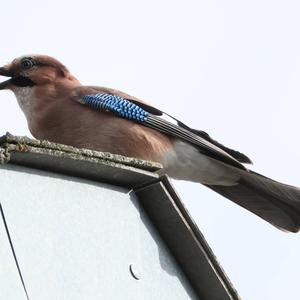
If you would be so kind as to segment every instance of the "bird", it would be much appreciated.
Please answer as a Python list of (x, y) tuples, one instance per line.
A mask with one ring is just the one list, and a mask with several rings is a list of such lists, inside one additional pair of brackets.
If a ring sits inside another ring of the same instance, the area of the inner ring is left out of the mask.
[(289, 232), (298, 232), (300, 228), (300, 188), (278, 182), (255, 172), (244, 165), (253, 163), (245, 154), (227, 147), (212, 138), (205, 131), (193, 129), (170, 115), (146, 102), (121, 91), (115, 89), (97, 86), (84, 86), (79, 81), (61, 62), (54, 58), (46, 55), (26, 55), (18, 58), (0, 68), (0, 75), (10, 78), (0, 83), (0, 90), (9, 90), (14, 93), (20, 107), (24, 113), (31, 133), (35, 138), (68, 145), (80, 148), (85, 148), (158, 162), (162, 165), (162, 171), (172, 178), (200, 183), (258, 216), (279, 229)]

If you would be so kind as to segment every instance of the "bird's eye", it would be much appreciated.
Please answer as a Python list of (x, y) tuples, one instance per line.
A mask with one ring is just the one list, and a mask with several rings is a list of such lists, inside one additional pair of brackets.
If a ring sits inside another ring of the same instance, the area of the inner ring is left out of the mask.
[(27, 70), (33, 67), (34, 65), (34, 61), (30, 59), (24, 59), (21, 63), (22, 70), (23, 69)]

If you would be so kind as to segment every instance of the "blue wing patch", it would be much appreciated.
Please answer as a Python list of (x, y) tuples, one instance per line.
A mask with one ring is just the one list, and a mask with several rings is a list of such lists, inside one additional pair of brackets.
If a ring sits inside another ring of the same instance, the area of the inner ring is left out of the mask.
[(137, 105), (119, 96), (110, 94), (102, 93), (97, 93), (99, 94), (86, 95), (81, 98), (85, 104), (93, 108), (98, 109), (102, 109), (110, 111), (121, 117), (131, 120), (142, 122), (144, 122), (147, 120), (149, 113)]
[(81, 102), (95, 109), (100, 109), (109, 111), (120, 117), (140, 123), (148, 127), (159, 131), (171, 136), (173, 136), (197, 146), (200, 152), (206, 154), (206, 155), (244, 170), (247, 170), (239, 161), (217, 145), (191, 131), (188, 127), (182, 127), (177, 120), (163, 113), (159, 116), (150, 113), (138, 105), (122, 97), (116, 95), (105, 93), (98, 93), (96, 94), (81, 96)]

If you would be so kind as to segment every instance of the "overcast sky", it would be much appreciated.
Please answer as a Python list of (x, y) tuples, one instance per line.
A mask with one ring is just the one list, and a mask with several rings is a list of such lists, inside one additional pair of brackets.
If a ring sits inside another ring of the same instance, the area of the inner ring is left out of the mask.
[[(167, 112), (193, 127), (207, 131), (212, 137), (229, 146), (246, 153), (254, 162), (253, 169), (276, 180), (300, 186), (299, 102), (300, 98), (300, 1), (247, 1), (164, 1), (160, 0), (142, 1), (55, 1), (28, 1), (1, 1), (1, 39), (0, 66), (23, 54), (36, 53), (48, 54), (61, 60), (83, 84), (107, 86), (120, 89), (147, 101)], [(296, 299), (300, 293), (299, 277), (300, 269), (300, 235), (283, 233), (235, 204), (198, 184), (174, 181), (175, 187), (233, 283), (244, 300), (269, 300)], [(25, 120), (12, 94), (3, 91), (0, 95), (1, 106), (0, 129), (3, 134), (8, 131), (14, 134), (30, 136)]]

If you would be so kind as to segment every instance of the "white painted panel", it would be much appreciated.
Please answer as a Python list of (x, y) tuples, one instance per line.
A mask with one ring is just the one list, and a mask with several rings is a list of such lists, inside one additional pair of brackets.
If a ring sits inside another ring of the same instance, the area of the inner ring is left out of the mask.
[(26, 299), (26, 295), (23, 289), (22, 285), (17, 269), (9, 243), (5, 229), (2, 219), (0, 219), (0, 299), (19, 300)]
[[(136, 197), (126, 189), (80, 179), (8, 165), (0, 167), (0, 191), (5, 197), (1, 199), (29, 295), (31, 300), (40, 299), (50, 300), (109, 299), (197, 299), (189, 284), (157, 233), (150, 221), (138, 204)], [(131, 275), (129, 268), (131, 263), (141, 279), (137, 280)], [(0, 280), (0, 284), (8, 285), (19, 279), (14, 275), (12, 279)], [(0, 252), (0, 261), (4, 260), (9, 254)]]

